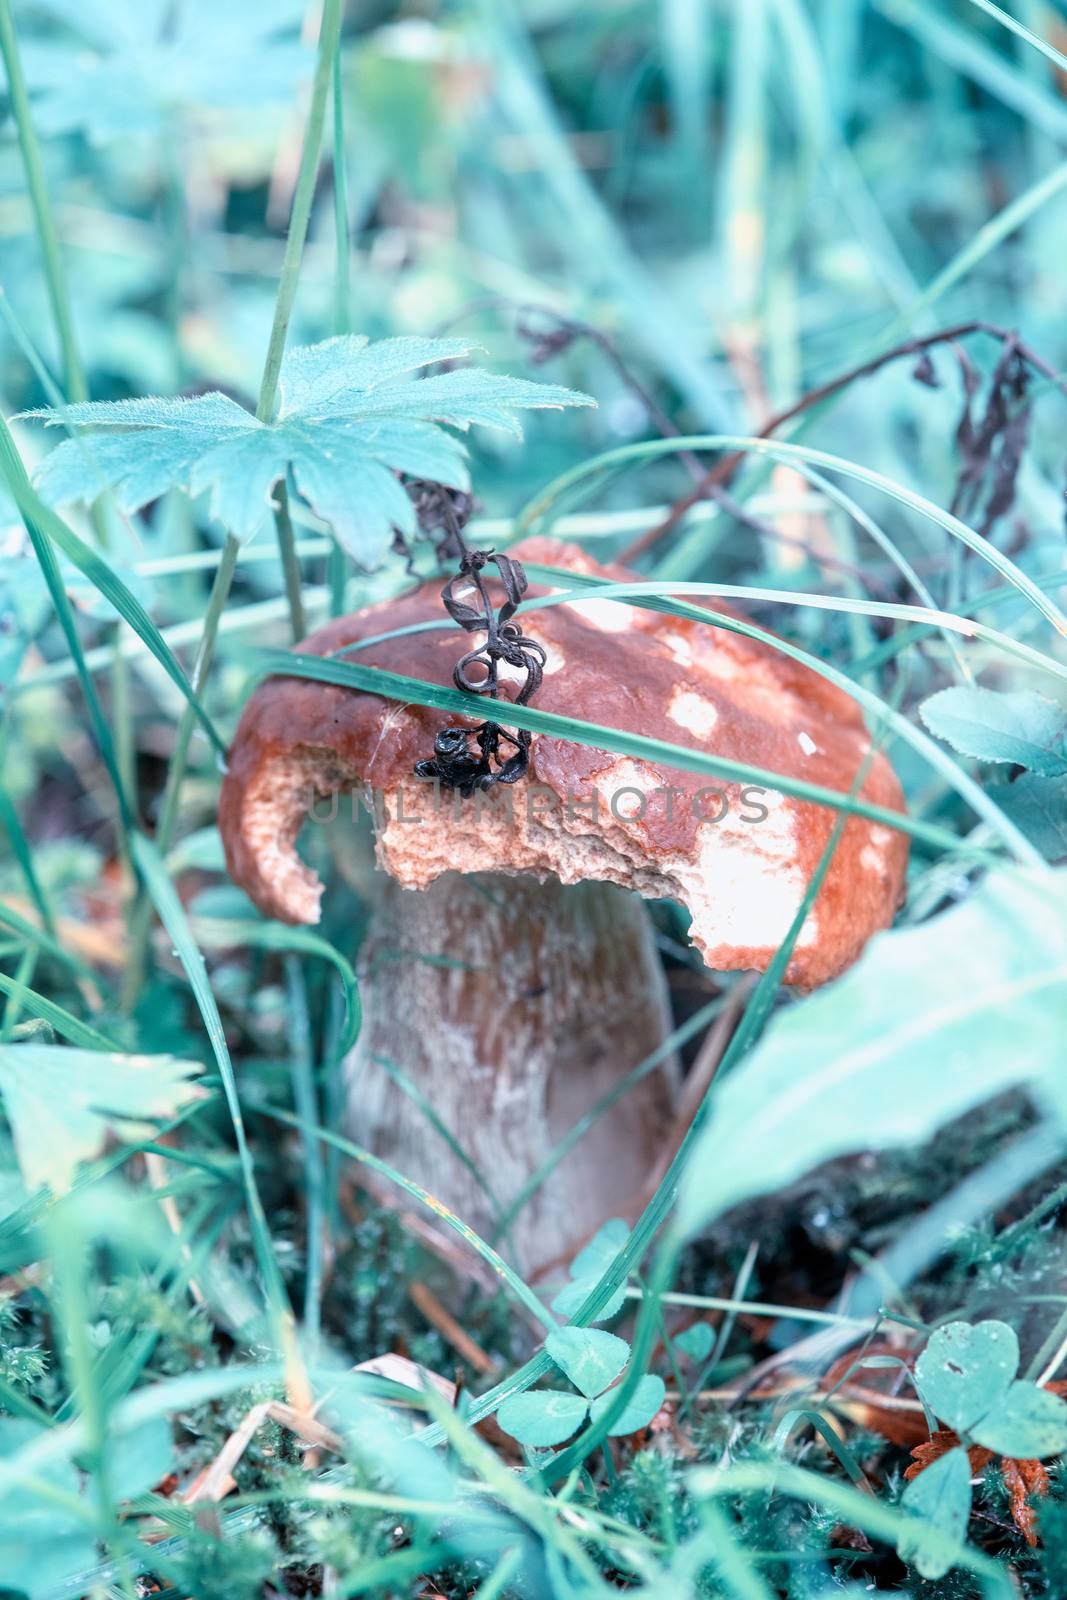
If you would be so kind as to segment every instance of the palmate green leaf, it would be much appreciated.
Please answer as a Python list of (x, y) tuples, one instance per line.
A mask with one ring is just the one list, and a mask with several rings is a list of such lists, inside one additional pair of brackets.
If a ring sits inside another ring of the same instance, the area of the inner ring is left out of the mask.
[(310, 66), (310, 54), (299, 39), (300, 10), (289, 0), (232, 0), (222, 7), (205, 0), (139, 0), (130, 6), (103, 0), (36, 0), (35, 10), (51, 14), (72, 28), (77, 37), (28, 35), (22, 47), (37, 127), (47, 135), (83, 130), (95, 144), (138, 135), (157, 135), (175, 113), (203, 114), (204, 109), (233, 109), (291, 101), (295, 86)]
[(29, 1189), (45, 1183), (57, 1192), (70, 1188), (78, 1163), (98, 1155), (110, 1131), (129, 1138), (151, 1133), (155, 1122), (172, 1116), (204, 1092), (192, 1079), (203, 1069), (200, 1063), (167, 1056), (122, 1055), (51, 1045), (19, 1043), (0, 1046), (0, 1093), (12, 1131), (20, 1168)]
[(66, 440), (42, 462), (37, 479), (42, 495), (53, 504), (92, 500), (107, 487), (124, 510), (132, 513), (176, 486), (193, 495), (207, 495), (211, 515), (239, 540), (252, 537), (266, 517), (275, 484), (289, 478), (301, 499), (328, 524), (351, 555), (366, 568), (378, 564), (395, 529), (409, 536), (416, 531), (416, 514), (398, 473), (463, 489), (470, 485), (465, 448), (447, 428), (466, 429), (475, 424), (520, 433), (517, 411), (593, 404), (590, 398), (570, 390), (462, 367), (413, 382), (411, 374), (431, 364), (461, 359), (473, 348), (463, 340), (400, 337), (371, 344), (363, 336), (343, 336), (289, 351), (280, 371), (278, 415), (266, 424), (220, 392), (189, 398), (149, 398), (77, 405), (31, 413), (49, 423), (108, 430)]
[(922, 925), (878, 935), (850, 972), (772, 1022), (759, 1046), (723, 1081), (681, 1188), (679, 1226), (689, 1233), (739, 1201), (779, 1189), (826, 1160), (854, 1151), (917, 1144), (954, 1117), (1015, 1084), (1030, 1083), (1040, 1099), (1067, 1119), (1067, 1094), (1062, 1085), (1062, 1040), (1067, 1022), (1067, 874), (1052, 871), (992, 873), (965, 902)]
[(1001, 1321), (989, 1320), (974, 1325), (958, 1320), (934, 1330), (916, 1364), (915, 1379), (922, 1399), (942, 1422), (958, 1433), (967, 1433), (980, 1418), (998, 1407), (1015, 1379), (1019, 1362), (1019, 1344), (1013, 1328)]
[(901, 1557), (911, 1563), (923, 1578), (940, 1578), (954, 1566), (965, 1543), (971, 1503), (971, 1469), (966, 1451), (958, 1447), (934, 1462), (907, 1485), (900, 1502), (915, 1519), (915, 1527), (900, 1534), (897, 1545)]
[(963, 686), (945, 689), (929, 697), (919, 706), (921, 717), (930, 731), (964, 754), (989, 762), (1018, 764), (1043, 777), (1067, 775), (1067, 752), (1064, 741), (1067, 713), (1060, 705), (1033, 691), (1010, 693)]

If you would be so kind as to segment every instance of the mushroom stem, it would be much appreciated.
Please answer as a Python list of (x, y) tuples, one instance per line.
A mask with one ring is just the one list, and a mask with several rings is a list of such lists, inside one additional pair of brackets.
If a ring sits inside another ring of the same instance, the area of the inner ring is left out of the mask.
[[(646, 908), (637, 895), (602, 882), (563, 886), (559, 881), (489, 874), (472, 877), (450, 872), (417, 893), (386, 880), (362, 954), (364, 1025), (347, 1065), (349, 1123), (353, 1136), (423, 1186), (483, 1235), (492, 1236), (502, 1214), (578, 1121), (663, 1043), (670, 1026), (665, 982)], [(658, 1153), (676, 1101), (677, 1063), (672, 1056), (641, 1078), (606, 1109), (520, 1209), (503, 1243), (526, 1269), (561, 1254), (611, 1216), (638, 1187)], [(470, 1162), (460, 1160), (440, 1127), (449, 1132)]]

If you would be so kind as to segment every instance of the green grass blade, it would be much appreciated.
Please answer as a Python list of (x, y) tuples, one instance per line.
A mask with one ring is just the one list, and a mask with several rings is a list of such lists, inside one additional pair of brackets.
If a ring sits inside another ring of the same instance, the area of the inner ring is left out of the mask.
[[(508, 724), (612, 752), (662, 762), (687, 770), (742, 782), (764, 784), (813, 803), (866, 816), (944, 849), (958, 847), (959, 841), (950, 833), (861, 800), (849, 801), (840, 792), (652, 738), (511, 703), (508, 707)], [(329, 658), (277, 651), (257, 653), (253, 660), (261, 676), (288, 676), (335, 684), (392, 699), (470, 715), (471, 699), (460, 691), (399, 674)]]
[(331, 1145), (354, 1160), (379, 1173), (425, 1207), (476, 1252), (540, 1325), (550, 1332), (558, 1326), (558, 1322), (523, 1280), (494, 1249), (471, 1228), (426, 1190), (370, 1151), (339, 1134), (321, 1126), (307, 1127), (301, 1118), (264, 1102), (256, 1106), (262, 1113), (298, 1129), (305, 1129), (317, 1139)]
[(0, 991), (15, 1000), (21, 1008), (49, 1024), (56, 1032), (71, 1043), (83, 1048), (122, 1053), (123, 1046), (80, 1020), (55, 1002), (35, 991), (25, 984), (0, 973)]
[(280, 1345), (286, 1361), (290, 1385), (303, 1380), (295, 1338), (295, 1324), (280, 1273), (258, 1187), (235, 1075), (218, 1007), (213, 994), (202, 955), (190, 932), (186, 914), (155, 845), (141, 834), (131, 836), (131, 852), (144, 881), (148, 893), (186, 973), (212, 1047), (230, 1114), (241, 1168), (253, 1245), (263, 1285), (278, 1331)]

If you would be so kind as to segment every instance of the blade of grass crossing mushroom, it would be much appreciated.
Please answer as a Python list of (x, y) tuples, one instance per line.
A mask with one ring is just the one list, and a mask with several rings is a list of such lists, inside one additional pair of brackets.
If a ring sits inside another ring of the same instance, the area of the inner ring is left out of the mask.
[[(618, 584), (606, 598), (633, 599), (640, 595), (662, 595), (698, 593), (872, 616), (884, 616), (939, 629), (967, 681), (973, 681), (969, 666), (959, 654), (952, 634), (979, 639), (1042, 671), (1067, 681), (1067, 666), (1052, 657), (962, 613), (891, 602), (865, 601), (846, 596), (823, 595), (800, 590), (774, 590), (755, 585), (722, 585), (686, 579), (654, 579), (644, 583)], [(339, 659), (393, 639), (451, 627), (450, 622), (446, 619), (409, 625), (361, 639), (335, 652)], [(576, 583), (603, 583), (607, 581), (565, 571), (538, 563), (525, 562), (528, 573)], [(568, 603), (566, 595), (552, 595), (521, 602), (519, 613)], [(922, 632), (912, 628), (908, 638), (922, 639)], [(1014, 588), (1004, 590), (1005, 597), (1018, 595)], [(1067, 576), (1060, 576), (1059, 586), (1067, 585)], [(973, 601), (967, 610), (978, 608)]]
[[(735, 781), (760, 784), (821, 805), (858, 814), (909, 834), (939, 850), (960, 848), (960, 841), (949, 831), (823, 787), (649, 737), (538, 710), (533, 707), (509, 704), (507, 723), (606, 750)], [(470, 716), (471, 699), (460, 691), (371, 667), (310, 655), (276, 651), (256, 653), (255, 660), (261, 675), (300, 677), (357, 689), (390, 699), (443, 709)], [(935, 746), (929, 760), (942, 770), (949, 769), (950, 781), (987, 821), (1010, 851), (1027, 864), (1045, 866), (1043, 859), (991, 801)], [(925, 737), (902, 718), (909, 742), (920, 745)], [(736, 627), (732, 619), (723, 618), (723, 626)], [(832, 671), (818, 663), (828, 677)], [(703, 613), (705, 621), (715, 614)], [(847, 680), (851, 692), (857, 687)]]
[[(877, 718), (883, 718), (894, 734), (912, 746), (999, 835), (1018, 859), (1037, 865), (1044, 861), (987, 794), (934, 740), (867, 688), (844, 673), (790, 643), (747, 622), (718, 612), (658, 598), (659, 584), (607, 585), (601, 580), (528, 563), (528, 570), (574, 584), (578, 592), (594, 589), (606, 598), (630, 599), (632, 603), (720, 627), (765, 644), (807, 666), (843, 690)], [(529, 603), (532, 609), (567, 602), (565, 593)], [(670, 586), (693, 590), (698, 585)], [(779, 787), (787, 790), (787, 783), (778, 778)], [(726, 586), (707, 586), (721, 590)]]
[[(607, 586), (603, 580), (531, 563), (525, 564), (529, 573), (585, 585), (603, 584), (603, 598), (639, 601), (644, 596), (703, 595), (795, 606), (919, 623), (942, 632), (968, 683), (974, 679), (951, 637), (954, 633), (966, 638), (978, 638), (1044, 672), (1067, 682), (1067, 665), (995, 629), (953, 612), (904, 604), (790, 590), (778, 590), (752, 585), (733, 585), (687, 580), (656, 580)], [(554, 595), (523, 602), (522, 611), (541, 609), (566, 602), (566, 596)], [(826, 666), (818, 658), (805, 654), (804, 659), (818, 672)], [(716, 616), (716, 625), (727, 626), (737, 619), (718, 619), (718, 614), (704, 612), (704, 621)], [(854, 680), (839, 673), (851, 693), (859, 693)], [(766, 633), (763, 637), (780, 649), (781, 641)], [(360, 641), (364, 648), (370, 641)], [(734, 625), (733, 631), (744, 631)]]
[(560, 1163), (604, 1114), (638, 1082), (708, 1025), (723, 1007), (724, 1001), (720, 996), (700, 1009), (684, 1023), (673, 1030), (653, 1052), (640, 1062), (617, 1084), (574, 1123), (512, 1200), (498, 1223), (494, 1239), (506, 1231), (514, 1219)]
[(276, 1326), (286, 1370), (287, 1388), (298, 1410), (307, 1410), (310, 1400), (307, 1377), (295, 1338), (295, 1323), (280, 1274), (255, 1175), (253, 1158), (248, 1144), (235, 1075), (221, 1019), (201, 953), (190, 931), (185, 912), (154, 844), (138, 833), (131, 840), (132, 852), (148, 892), (190, 982), (215, 1057), (231, 1117), (244, 1184), (253, 1245), (268, 1304)]
[(486, 1177), (412, 1080), (394, 1062), (378, 1054), (372, 1054), (370, 1058), (414, 1104), (437, 1134), (445, 1143), (457, 1161), (469, 1172), (492, 1206), (495, 1216), (493, 1240), (506, 1230), (506, 1220), (502, 1220), (500, 1203)]
[(743, 451), (787, 463), (806, 463), (852, 478), (886, 494), (937, 524), (995, 568), (1027, 598), (1061, 635), (1067, 636), (1067, 617), (1014, 562), (958, 518), (940, 508), (921, 495), (870, 469), (829, 453), (796, 444), (741, 435), (707, 434), (641, 441), (615, 449), (581, 463), (556, 478), (520, 513), (516, 523), (516, 537), (523, 537), (549, 519), (556, 501), (604, 471), (616, 469), (620, 464), (643, 461), (682, 451)]
[[(625, 1244), (570, 1321), (573, 1326), (589, 1326), (640, 1263), (670, 1211), (680, 1179), (705, 1121), (716, 1085), (759, 1036), (773, 1006), (799, 934), (824, 879), (846, 821), (846, 812), (840, 814), (788, 932), (753, 992), (711, 1084), (656, 1191), (636, 1223)], [(668, 1279), (680, 1246), (673, 1241), (668, 1249), (659, 1251), (642, 1303), (632, 1359), (618, 1390), (627, 1384), (627, 1393), (603, 1415), (598, 1426), (610, 1427), (626, 1403), (647, 1362), (658, 1327), (660, 1296), (668, 1287)], [(503, 1400), (526, 1389), (553, 1368), (549, 1357), (541, 1350), (519, 1370), (473, 1402), (468, 1416), (474, 1422), (494, 1412)], [(555, 1460), (562, 1463), (561, 1475), (584, 1462), (586, 1452), (571, 1445)], [(873, 741), (851, 787), (860, 788), (877, 746)], [(427, 1444), (439, 1442), (439, 1434), (431, 1427), (422, 1436)]]
[[(362, 1146), (322, 1126), (314, 1126), (307, 1130), (317, 1139), (333, 1146), (353, 1159), (381, 1174), (427, 1208), (475, 1251), (527, 1309), (539, 1324), (550, 1332), (558, 1326), (557, 1321), (523, 1280), (494, 1249), (471, 1228), (426, 1190)], [(257, 1107), (262, 1113), (296, 1128), (305, 1127), (302, 1119), (266, 1102), (260, 1102)]]
[[(650, 1245), (676, 1194), (678, 1182), (714, 1097), (715, 1087), (761, 1035), (784, 977), (796, 943), (827, 874), (847, 820), (843, 811), (838, 817), (787, 934), (755, 988), (714, 1078), (655, 1196), (633, 1232), (643, 1228)], [(582, 1463), (591, 1451), (604, 1443), (647, 1367), (659, 1331), (661, 1294), (668, 1289), (684, 1242), (676, 1226), (669, 1229), (654, 1259), (636, 1324), (630, 1362), (608, 1405), (553, 1462), (553, 1470), (563, 1474)], [(853, 778), (850, 794), (861, 790), (887, 727), (884, 720), (877, 725), (872, 741)], [(575, 1321), (583, 1317), (587, 1306), (582, 1306)], [(604, 1279), (590, 1297), (591, 1302), (602, 1287)], [(617, 1261), (605, 1276), (612, 1276), (617, 1268)], [(904, 679), (900, 681), (897, 693), (903, 693)]]

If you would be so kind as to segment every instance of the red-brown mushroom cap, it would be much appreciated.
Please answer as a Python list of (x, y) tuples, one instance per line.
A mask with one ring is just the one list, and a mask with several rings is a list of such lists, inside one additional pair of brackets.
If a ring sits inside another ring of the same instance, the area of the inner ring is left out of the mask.
[[(651, 897), (674, 897), (689, 909), (693, 942), (713, 969), (765, 969), (792, 922), (837, 818), (832, 808), (551, 737), (534, 734), (527, 781), (464, 801), (413, 776), (415, 763), (432, 753), (435, 735), (457, 716), (317, 682), (274, 677), (254, 691), (240, 720), (221, 793), (219, 820), (230, 873), (265, 913), (289, 922), (315, 922), (322, 886), (294, 850), (312, 796), (365, 786), (375, 790), (379, 863), (406, 887), (421, 888), (446, 871), (489, 871), (612, 881)], [(847, 694), (774, 648), (715, 627), (594, 597), (523, 614), (523, 631), (541, 643), (548, 656), (537, 708), (679, 744), (847, 793), (869, 754), (870, 740), (859, 707)], [(847, 822), (787, 970), (788, 981), (810, 987), (833, 977), (855, 958), (870, 935), (890, 924), (901, 895), (909, 847), (905, 833), (854, 815)], [(442, 617), (439, 580), (335, 621), (310, 636), (299, 648), (324, 655), (376, 634)], [(449, 628), (387, 640), (359, 652), (359, 662), (449, 686), (455, 662), (475, 641)], [(633, 577), (626, 569), (598, 565), (579, 547), (536, 538), (515, 549), (517, 557), (623, 582)], [(860, 794), (881, 807), (903, 811), (902, 789), (880, 752), (871, 761)], [(472, 726), (487, 714), (485, 701), (472, 706)]]

